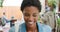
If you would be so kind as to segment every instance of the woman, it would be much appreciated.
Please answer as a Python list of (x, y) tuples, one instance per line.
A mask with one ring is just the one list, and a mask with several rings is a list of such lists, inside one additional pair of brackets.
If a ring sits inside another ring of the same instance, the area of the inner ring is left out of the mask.
[[(21, 11), (23, 12), (25, 23), (21, 24), (19, 27), (19, 28), (18, 32), (51, 32), (51, 28), (47, 25), (41, 24), (37, 22), (39, 14), (39, 13), (41, 10), (41, 5), (39, 0), (23, 0), (22, 4), (21, 5)], [(8, 32), (15, 32), (15, 28), (14, 27), (10, 28), (13, 29)]]

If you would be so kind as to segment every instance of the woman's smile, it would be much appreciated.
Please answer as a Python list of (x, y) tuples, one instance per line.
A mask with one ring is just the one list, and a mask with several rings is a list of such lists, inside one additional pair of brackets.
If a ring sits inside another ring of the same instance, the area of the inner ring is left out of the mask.
[(28, 21), (30, 22), (26, 22), (31, 25), (34, 24), (34, 21)]

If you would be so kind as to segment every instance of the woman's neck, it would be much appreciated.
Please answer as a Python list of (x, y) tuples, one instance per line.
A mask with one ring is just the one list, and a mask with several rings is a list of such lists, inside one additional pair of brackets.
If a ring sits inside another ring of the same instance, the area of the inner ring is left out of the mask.
[(37, 31), (38, 30), (36, 25), (32, 26), (34, 27), (28, 27), (27, 25), (27, 31)]

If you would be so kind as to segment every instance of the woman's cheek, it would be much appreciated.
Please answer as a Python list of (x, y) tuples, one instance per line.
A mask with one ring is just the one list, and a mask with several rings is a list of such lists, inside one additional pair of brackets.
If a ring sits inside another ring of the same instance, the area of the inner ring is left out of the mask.
[(38, 17), (34, 18), (34, 21), (37, 22), (38, 18), (36, 18)]

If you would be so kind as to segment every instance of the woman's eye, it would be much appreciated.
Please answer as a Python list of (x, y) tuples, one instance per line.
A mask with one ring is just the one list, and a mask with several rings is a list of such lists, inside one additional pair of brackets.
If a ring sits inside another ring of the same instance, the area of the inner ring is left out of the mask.
[(36, 17), (38, 15), (33, 15), (33, 17)]
[(25, 14), (23, 15), (28, 17), (29, 15), (30, 14)]

